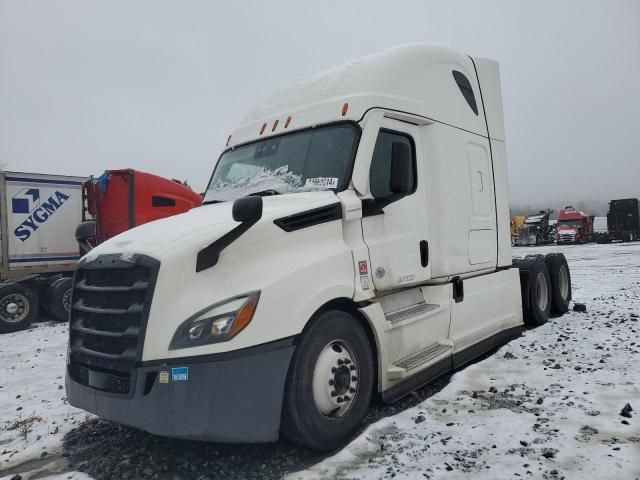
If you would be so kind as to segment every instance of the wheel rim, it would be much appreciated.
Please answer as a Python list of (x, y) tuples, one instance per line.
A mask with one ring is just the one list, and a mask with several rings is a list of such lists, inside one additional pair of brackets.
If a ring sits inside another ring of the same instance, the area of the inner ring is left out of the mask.
[(313, 374), (313, 396), (316, 407), (320, 413), (326, 417), (334, 419), (343, 417), (351, 408), (358, 392), (359, 369), (356, 357), (350, 344), (343, 340), (333, 340), (324, 347), (317, 358)]
[(547, 307), (548, 303), (548, 286), (544, 275), (541, 274), (537, 276), (536, 283), (536, 297), (538, 306), (541, 311), (545, 311)]
[(64, 308), (67, 312), (69, 312), (71, 308), (71, 302), (72, 290), (70, 287), (64, 294), (62, 299), (62, 303)]
[(24, 295), (18, 294), (10, 294), (0, 299), (0, 317), (4, 322), (11, 323), (17, 323), (23, 320), (28, 316), (30, 308), (29, 301)]
[(561, 265), (559, 272), (559, 286), (560, 294), (563, 300), (565, 300), (568, 298), (569, 284), (568, 273), (565, 265)]

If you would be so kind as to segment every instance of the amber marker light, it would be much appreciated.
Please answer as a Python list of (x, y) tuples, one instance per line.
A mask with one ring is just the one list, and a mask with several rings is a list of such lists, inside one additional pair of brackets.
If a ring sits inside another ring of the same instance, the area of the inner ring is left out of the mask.
[(232, 137), (232, 135), (229, 135), (226, 143), (226, 146), (228, 146)]
[(345, 102), (342, 107), (342, 112), (341, 110), (342, 116), (345, 116), (348, 110), (349, 106), (347, 102)]
[(260, 129), (259, 133), (260, 133), (261, 136), (263, 134), (266, 127), (266, 123), (264, 123)]
[(276, 130), (279, 120), (276, 119), (273, 124), (272, 128), (272, 132)]
[(257, 306), (260, 294), (258, 293), (251, 296), (240, 309), (237, 314), (230, 331), (230, 337), (232, 338), (242, 331), (251, 321)]
[(284, 126), (285, 129), (288, 128), (289, 125), (291, 121), (292, 117), (290, 116), (289, 115), (286, 119)]

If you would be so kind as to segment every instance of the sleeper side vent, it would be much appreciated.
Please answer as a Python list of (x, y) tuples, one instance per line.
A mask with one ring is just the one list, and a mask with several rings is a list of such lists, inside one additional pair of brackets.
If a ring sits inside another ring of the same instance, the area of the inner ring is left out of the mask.
[(285, 231), (290, 232), (317, 225), (328, 222), (342, 219), (342, 208), (340, 202), (330, 205), (309, 210), (274, 220), (274, 223)]

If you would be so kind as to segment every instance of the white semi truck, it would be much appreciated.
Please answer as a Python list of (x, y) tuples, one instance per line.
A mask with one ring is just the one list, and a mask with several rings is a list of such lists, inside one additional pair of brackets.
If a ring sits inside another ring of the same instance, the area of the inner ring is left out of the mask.
[(72, 277), (76, 263), (81, 255), (74, 234), (76, 226), (82, 221), (82, 183), (85, 179), (80, 177), (0, 171), (0, 230), (1, 234), (0, 285), (0, 334), (26, 328), (37, 317), (40, 306), (44, 307), (51, 316), (66, 321), (70, 309)]
[(215, 166), (202, 208), (126, 231), (99, 246), (82, 258), (75, 273), (66, 384), (70, 404), (98, 415), (160, 435), (224, 442), (265, 442), (284, 437), (314, 449), (333, 449), (356, 432), (374, 394), (389, 402), (521, 334), (524, 324), (541, 325), (554, 313), (566, 313), (571, 296), (570, 271), (562, 254), (511, 259), (506, 152), (498, 63), (469, 57), (439, 46), (411, 45), (388, 50), (321, 73), (274, 94), (255, 108), (232, 136)]

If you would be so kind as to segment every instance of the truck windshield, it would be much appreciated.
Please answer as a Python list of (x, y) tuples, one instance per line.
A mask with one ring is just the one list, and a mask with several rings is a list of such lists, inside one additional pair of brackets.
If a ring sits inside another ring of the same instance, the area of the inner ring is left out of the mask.
[(582, 221), (580, 220), (566, 220), (562, 221), (559, 221), (558, 224), (559, 227), (566, 226), (577, 227), (581, 227), (582, 225)]
[(248, 195), (268, 195), (323, 190), (344, 190), (348, 184), (360, 129), (355, 124), (344, 124), (321, 127), (262, 140), (224, 152), (218, 161), (205, 195), (204, 204), (231, 200)]

